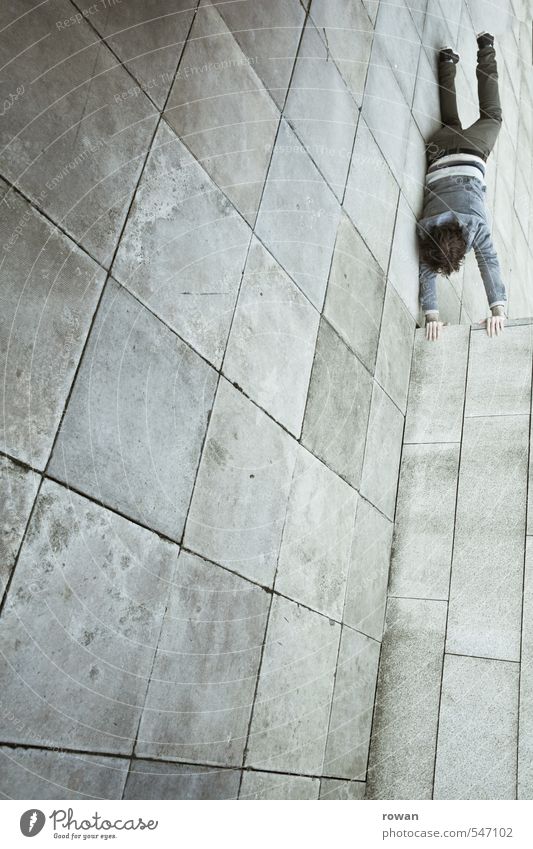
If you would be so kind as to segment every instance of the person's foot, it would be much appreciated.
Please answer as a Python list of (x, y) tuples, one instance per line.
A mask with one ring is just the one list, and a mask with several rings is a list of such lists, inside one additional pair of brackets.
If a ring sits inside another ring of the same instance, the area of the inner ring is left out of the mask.
[(484, 31), (477, 34), (477, 39), (478, 49), (480, 50), (488, 46), (494, 47), (494, 36), (487, 32)]
[(450, 47), (442, 47), (439, 52), (439, 63), (449, 62), (453, 62), (453, 64), (458, 64), (460, 56)]

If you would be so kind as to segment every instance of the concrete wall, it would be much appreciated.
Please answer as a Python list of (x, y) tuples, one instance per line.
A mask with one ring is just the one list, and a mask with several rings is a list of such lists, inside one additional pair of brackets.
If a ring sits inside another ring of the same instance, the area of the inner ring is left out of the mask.
[[(0, 735), (8, 796), (92, 796), (360, 798), (364, 790), (411, 358), (418, 310), (415, 223), (422, 196), (424, 138), (438, 117), (435, 51), (446, 39), (469, 46), (458, 84), (465, 103), (473, 81), (474, 5), (330, 0), (225, 3), (155, 2), (106, 3), (84, 17), (70, 0), (55, 0), (25, 14), (5, 6), (2, 23), (12, 26), (0, 49), (12, 72), (0, 162), (2, 205), (2, 472), (7, 534), (1, 560), (4, 589), (0, 641), (4, 657)], [(502, 173), (500, 226), (515, 276), (510, 282), (515, 314), (529, 309), (524, 268), (530, 269), (524, 193), (511, 191), (510, 162), (519, 162), (514, 188), (529, 176), (527, 155), (508, 156), (502, 141), (492, 174)], [(531, 41), (522, 3), (509, 5), (499, 43), (512, 116), (519, 111), (509, 137), (530, 139), (531, 76), (522, 71)], [(443, 293), (443, 313), (450, 321), (471, 321), (474, 279), (465, 274), (463, 285)], [(521, 279), (526, 302), (516, 298)]]
[(431, 351), (417, 330), (401, 466), (386, 619), (369, 768), (368, 798), (503, 799), (533, 799), (531, 761), (533, 736), (532, 691), (531, 519), (530, 488), (531, 379), (533, 354), (533, 325), (530, 320), (512, 322), (502, 337), (490, 340), (482, 329), (452, 328), (438, 351)]

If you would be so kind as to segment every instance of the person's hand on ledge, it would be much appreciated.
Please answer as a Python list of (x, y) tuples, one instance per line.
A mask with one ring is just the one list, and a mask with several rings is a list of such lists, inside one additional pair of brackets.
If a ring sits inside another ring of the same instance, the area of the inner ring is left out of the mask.
[(479, 323), (486, 326), (486, 331), (488, 336), (491, 337), (500, 335), (503, 332), (505, 324), (505, 316), (501, 315), (493, 315), (488, 318), (482, 319)]
[(425, 325), (426, 335), (426, 339), (429, 341), (434, 341), (438, 340), (441, 336), (441, 330), (443, 326), (443, 322), (436, 320), (428, 320)]

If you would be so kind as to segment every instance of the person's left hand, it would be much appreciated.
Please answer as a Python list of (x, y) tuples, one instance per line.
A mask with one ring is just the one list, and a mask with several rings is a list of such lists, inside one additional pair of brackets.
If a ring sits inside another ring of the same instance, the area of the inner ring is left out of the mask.
[(488, 336), (490, 337), (499, 335), (503, 332), (505, 324), (505, 316), (490, 316), (489, 318), (483, 319), (478, 323), (486, 325), (486, 331)]

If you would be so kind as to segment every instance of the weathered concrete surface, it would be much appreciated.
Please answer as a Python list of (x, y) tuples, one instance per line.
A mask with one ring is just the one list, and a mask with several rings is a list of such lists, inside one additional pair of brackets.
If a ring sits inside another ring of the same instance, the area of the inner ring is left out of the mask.
[[(60, 770), (58, 744), (73, 797), (236, 798), (240, 796), (362, 799), (377, 659), (383, 632), (393, 517), (405, 515), (406, 495), (396, 491), (405, 410), (408, 416), (405, 456), (427, 455), (414, 444), (461, 442), (469, 324), (487, 314), (486, 298), (472, 254), (459, 275), (438, 281), (442, 318), (464, 328), (446, 328), (440, 347), (418, 342), (409, 394), (415, 323), (419, 321), (415, 218), (421, 213), (425, 140), (439, 123), (436, 50), (449, 42), (462, 53), (457, 82), (463, 120), (476, 118), (475, 32), (488, 26), (496, 31), (505, 124), (487, 170), (487, 201), (513, 318), (533, 315), (533, 264), (531, 29), (525, 2), (473, 2), (346, 0), (211, 2), (110, 3), (92, 11), (68, 0), (50, 0), (43, 7), (2, 8), (0, 26), (9, 26), (0, 53), (10, 72), (2, 93), (0, 224), (2, 395), (2, 486), (7, 492), (2, 578), (12, 574), (0, 623), (8, 661), (2, 685), (8, 707), (0, 740), (34, 775), (9, 762), (8, 777), (16, 797), (49, 795)], [(505, 429), (509, 411), (528, 419), (528, 383), (496, 354), (514, 348), (526, 375), (529, 354), (510, 334), (496, 343), (472, 339), (468, 423), (495, 413)], [(434, 715), (430, 704), (424, 741), (416, 742), (413, 704), (399, 727), (392, 686), (385, 700), (396, 734), (380, 740), (385, 756), (373, 770), (370, 793), (429, 794)], [(389, 606), (437, 609), (422, 647), (398, 628), (398, 663), (381, 664), (422, 685), (417, 658), (439, 669), (445, 566), (425, 571), (417, 591), (438, 599), (390, 600)], [(423, 509), (443, 492), (443, 512), (430, 536), (448, 551), (452, 475), (444, 471)], [(527, 639), (523, 640), (521, 794), (528, 795)], [(519, 569), (498, 603), (516, 654)], [(413, 772), (385, 754), (412, 727)], [(400, 592), (411, 591), (408, 557), (420, 542), (407, 521)], [(494, 564), (485, 575), (472, 557), (477, 593), (491, 593)], [(455, 609), (465, 618), (476, 600), (453, 593)], [(486, 392), (488, 357), (499, 373), (497, 392)], [(426, 633), (406, 614), (413, 635)]]
[(0, 456), (0, 465), (0, 578), (3, 592), (8, 583), (33, 505), (40, 481), (39, 475), (15, 463), (5, 456)]
[(179, 541), (183, 531), (217, 380), (215, 371), (123, 289), (109, 280), (75, 386), (64, 417), (49, 467), (50, 474), (137, 521)]
[(9, 709), (1, 714), (0, 731), (3, 742), (69, 748), (75, 739), (77, 749), (128, 754), (132, 751), (166, 604), (177, 560), (178, 548), (155, 535), (53, 482), (43, 482), (0, 621), (0, 642), (3, 658), (1, 673), (2, 692), (9, 693)]

